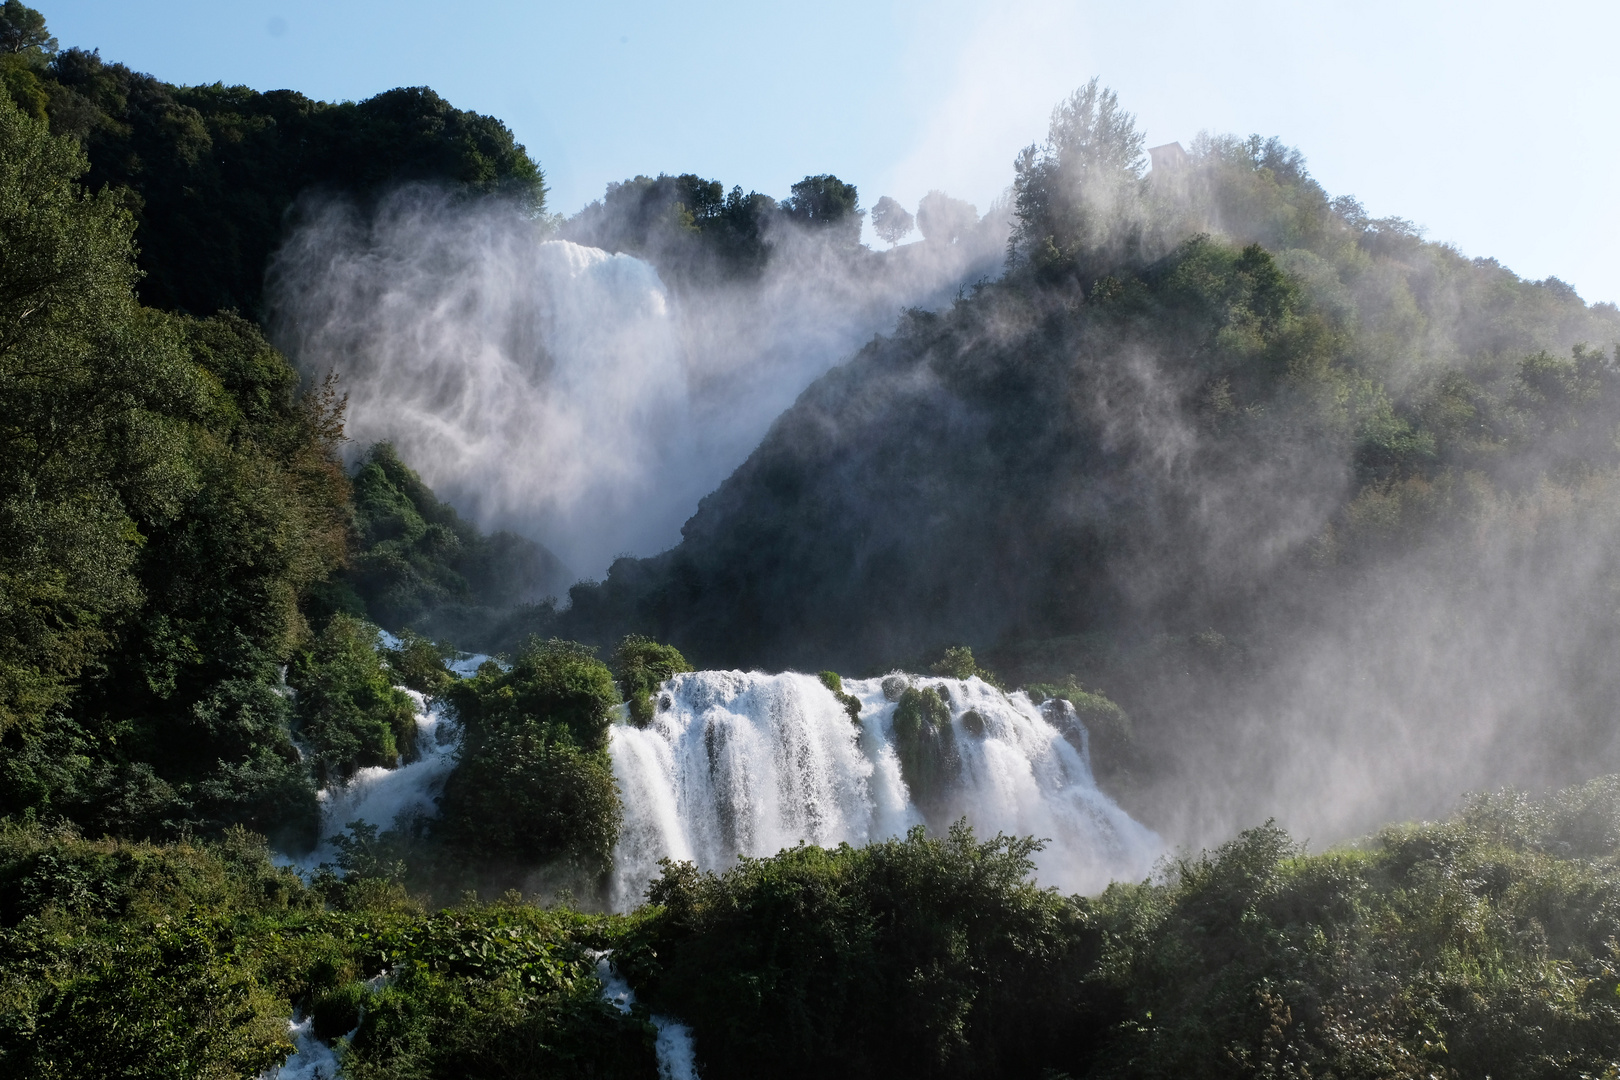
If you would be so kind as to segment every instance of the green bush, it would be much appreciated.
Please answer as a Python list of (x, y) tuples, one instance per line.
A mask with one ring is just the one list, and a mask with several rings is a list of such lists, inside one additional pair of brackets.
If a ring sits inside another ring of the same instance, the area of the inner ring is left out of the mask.
[(1083, 958), (1069, 902), (1026, 881), (1036, 843), (1000, 837), (981, 843), (961, 824), (942, 839), (928, 839), (919, 828), (906, 837), (856, 849), (795, 848), (769, 859), (744, 859), (722, 875), (701, 874), (688, 864), (670, 865), (648, 895), (662, 909), (643, 929), (645, 952), (622, 949), (635, 984), (656, 1008), (693, 1024), (704, 1076), (717, 1080), (739, 1076), (826, 1077), (1039, 1075), (1040, 1066), (1062, 1060), (1042, 1053), (1072, 1038), (1075, 1008), (1055, 990), (1066, 984), (1066, 971)]
[(939, 660), (930, 665), (929, 671), (935, 675), (961, 680), (965, 680), (976, 676), (993, 686), (1000, 688), (1001, 684), (994, 673), (982, 668), (976, 661), (969, 646), (954, 646), (946, 649)]
[(456, 767), (446, 781), (434, 834), (447, 851), (468, 862), (482, 861), (508, 867), (534, 867), (554, 863), (591, 876), (605, 873), (620, 829), (621, 808), (606, 749), (611, 707), (619, 700), (610, 672), (587, 648), (567, 642), (533, 640), (514, 658), (509, 671), (487, 663), (475, 677), (452, 686), (446, 696), (463, 730)]
[(399, 635), (401, 642), (399, 649), (384, 649), (384, 655), (392, 677), (402, 685), (430, 697), (438, 696), (455, 681), (455, 676), (447, 666), (447, 650), (419, 634), (406, 630)]
[(392, 670), (385, 664), (377, 628), (345, 615), (335, 615), (309, 649), (298, 656), (289, 674), (289, 682), (296, 689), (301, 738), (321, 784), (347, 779), (359, 768), (371, 766), (393, 767), (399, 760), (411, 761), (417, 757), (415, 705), (407, 695), (391, 684)]
[(839, 701), (849, 716), (852, 723), (859, 724), (862, 708), (861, 700), (854, 695), (844, 692), (841, 676), (835, 671), (821, 671), (818, 677), (822, 683)]
[(654, 696), (662, 683), (676, 674), (694, 670), (682, 654), (672, 646), (660, 644), (640, 635), (630, 635), (623, 638), (612, 657), (612, 669), (625, 700), (629, 705), (632, 721), (643, 727), (651, 720), (655, 710)]

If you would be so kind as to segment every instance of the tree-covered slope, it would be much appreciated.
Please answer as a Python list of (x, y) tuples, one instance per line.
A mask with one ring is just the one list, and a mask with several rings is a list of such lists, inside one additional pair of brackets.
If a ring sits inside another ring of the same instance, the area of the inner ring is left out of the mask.
[[(227, 309), (258, 319), (266, 264), (281, 238), (287, 212), (301, 194), (315, 188), (363, 197), (400, 182), (432, 180), (474, 193), (505, 192), (541, 214), (546, 190), (540, 170), (499, 120), (455, 108), (427, 87), (397, 88), (360, 102), (322, 103), (291, 90), (256, 91), (244, 86), (176, 86), (74, 47), (59, 52), (40, 20), (34, 47), (8, 53), (3, 62), (6, 90), (21, 109), (82, 143), (91, 164), (84, 180), (91, 190), (109, 189), (135, 215), (141, 301), (148, 305), (203, 316)], [(19, 3), (7, 19), (22, 26), (29, 11)]]
[(806, 391), (745, 464), (692, 517), (676, 550), (651, 560), (620, 562), (600, 589), (576, 591), (579, 626), (627, 620), (715, 663), (884, 666), (958, 639), (980, 644), (1142, 625), (1198, 630), (1264, 593), (1297, 586), (1318, 568), (1385, 557), (1392, 532), (1415, 542), (1458, 512), (1464, 479), (1503, 493), (1612, 467), (1620, 402), (1609, 345), (1620, 339), (1620, 311), (1586, 305), (1559, 281), (1525, 282), (1499, 266), (1420, 239), (1404, 221), (1369, 221), (1351, 201), (1330, 202), (1294, 155), (1273, 143), (1204, 140), (1184, 174), (1138, 178), (1133, 152), (1141, 140), (1070, 103), (1045, 151), (1020, 166), (1019, 230), (1008, 275), (939, 314), (919, 311)]
[[(1620, 540), (1620, 310), (1584, 302), (1559, 280), (1525, 281), (1489, 259), (1469, 259), (1398, 220), (1370, 220), (1353, 200), (1331, 199), (1276, 141), (1201, 138), (1184, 167), (1141, 176), (1130, 120), (1093, 84), (1057, 110), (1049, 143), (1022, 157), (1015, 191), (1018, 220), (1006, 275), (939, 313), (917, 311), (806, 390), (745, 463), (698, 507), (677, 547), (655, 558), (618, 561), (601, 584), (575, 587), (559, 632), (603, 645), (630, 631), (672, 642), (699, 665), (877, 672), (916, 665), (961, 642), (1012, 681), (1100, 686), (1135, 719), (1139, 757), (1121, 764), (1139, 786), (1128, 805), (1171, 832), (1205, 840), (1275, 812), (1332, 835), (1373, 827), (1380, 812), (1437, 813), (1455, 792), (1505, 779), (1532, 785), (1569, 782), (1620, 758), (1612, 733), (1620, 687), (1607, 658), (1620, 633), (1613, 597)], [(1318, 798), (1326, 774), (1346, 769), (1361, 779)]]
[(510, 602), (547, 585), (558, 567), (541, 548), (511, 535), (484, 536), (438, 502), (385, 447), (375, 450), (352, 486), (339, 461), (344, 403), (331, 384), (302, 391), (298, 375), (250, 322), (226, 313), (202, 319), (142, 307), (135, 298), (134, 217), (112, 189), (87, 193), (79, 182), (90, 166), (78, 142), (0, 99), (0, 561), (0, 814), (72, 820), (97, 833), (155, 838), (248, 825), (293, 848), (312, 841), (318, 822), (316, 785), (413, 755), (413, 707), (392, 685), (406, 673), (387, 670), (370, 618), (402, 631), (434, 605)]

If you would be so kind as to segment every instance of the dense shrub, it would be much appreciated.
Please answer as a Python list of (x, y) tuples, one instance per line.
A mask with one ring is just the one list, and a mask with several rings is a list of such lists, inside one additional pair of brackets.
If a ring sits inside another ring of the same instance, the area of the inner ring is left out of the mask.
[(629, 635), (622, 640), (612, 656), (611, 665), (621, 693), (628, 704), (632, 720), (641, 727), (650, 721), (655, 710), (654, 696), (662, 683), (676, 674), (691, 671), (692, 667), (675, 647), (660, 644), (640, 635)]
[(349, 888), (342, 910), (322, 910), (321, 893), (271, 863), (262, 841), (238, 830), (219, 845), (153, 845), (81, 840), (70, 832), (0, 825), (0, 1073), (11, 1077), (254, 1077), (292, 1053), (286, 1022), (295, 1007), (314, 1015), (319, 1035), (335, 1039), (359, 1025), (344, 1062), (353, 1076), (654, 1076), (653, 1031), (642, 1009), (624, 1016), (602, 999), (593, 950), (617, 941), (620, 921), (508, 904), (467, 906), (430, 916), (389, 890)]
[(770, 859), (745, 859), (722, 875), (699, 874), (688, 864), (670, 866), (648, 895), (663, 913), (647, 924), (648, 967), (634, 973), (654, 1004), (694, 1024), (703, 1074), (716, 1080), (765, 1072), (786, 1077), (971, 1076), (1032, 1075), (1070, 1037), (1075, 1002), (1056, 992), (1085, 953), (1070, 902), (1027, 882), (1033, 842), (1000, 838), (980, 843), (963, 824), (939, 839), (913, 834), (860, 849), (797, 848)]
[(420, 635), (407, 630), (401, 634), (399, 647), (384, 649), (383, 654), (392, 677), (397, 683), (430, 697), (438, 696), (456, 679), (445, 663), (450, 654), (447, 649)]
[[(357, 544), (351, 566), (340, 579), (353, 590), (368, 616), (395, 633), (411, 628), (433, 632), (468, 620), (489, 622), (516, 602), (539, 599), (566, 586), (567, 571), (554, 555), (536, 543), (505, 531), (485, 535), (436, 496), (386, 442), (370, 447), (352, 481)], [(485, 646), (485, 641), (463, 640), (460, 644)]]
[(818, 678), (827, 689), (836, 697), (847, 713), (852, 723), (859, 723), (862, 710), (862, 704), (859, 698), (844, 691), (841, 677), (836, 671), (820, 671)]
[(376, 628), (345, 615), (333, 617), (308, 649), (298, 655), (289, 673), (289, 682), (296, 690), (300, 724), (298, 734), (321, 785), (346, 779), (361, 767), (390, 766), (417, 758), (415, 702), (392, 684), (393, 671), (384, 661)]
[(457, 765), (446, 781), (434, 834), (449, 852), (466, 861), (522, 868), (553, 864), (591, 876), (605, 871), (620, 828), (621, 810), (606, 748), (611, 709), (619, 700), (609, 669), (584, 647), (565, 642), (533, 640), (515, 656), (508, 670), (487, 662), (473, 678), (451, 686), (446, 696), (463, 730)]

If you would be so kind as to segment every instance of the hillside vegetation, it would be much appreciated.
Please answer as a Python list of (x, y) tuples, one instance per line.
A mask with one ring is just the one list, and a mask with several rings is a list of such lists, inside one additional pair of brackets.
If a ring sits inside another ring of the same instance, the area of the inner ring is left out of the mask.
[[(1170, 863), (1155, 881), (1117, 884), (1096, 898), (1066, 897), (1029, 883), (1031, 840), (978, 839), (965, 827), (852, 849), (798, 848), (712, 876), (672, 865), (634, 916), (585, 915), (506, 900), (427, 910), (363, 858), (309, 885), (270, 864), (261, 842), (237, 831), (212, 844), (153, 846), (31, 826), (0, 825), (0, 1068), (25, 1076), (252, 1076), (292, 1051), (284, 1020), (297, 1006), (323, 1038), (341, 1041), (346, 1076), (657, 1076), (648, 1006), (693, 1024), (702, 1075), (1028, 1077), (1276, 1076), (1544, 1078), (1611, 1075), (1620, 1046), (1620, 972), (1611, 933), (1620, 901), (1620, 781), (1608, 777), (1539, 803), (1509, 792), (1476, 800), (1448, 822), (1391, 828), (1357, 846), (1309, 856), (1281, 830), (1264, 825), (1207, 854)], [(623, 1014), (602, 999), (595, 951), (606, 948), (645, 1001)]]

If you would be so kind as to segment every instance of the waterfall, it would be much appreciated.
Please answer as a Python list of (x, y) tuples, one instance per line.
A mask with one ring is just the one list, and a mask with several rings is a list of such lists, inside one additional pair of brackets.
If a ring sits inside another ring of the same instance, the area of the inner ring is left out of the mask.
[[(639, 904), (663, 857), (691, 861), (703, 870), (725, 870), (740, 856), (767, 856), (796, 843), (857, 845), (900, 835), (916, 823), (940, 830), (962, 815), (982, 834), (1032, 835), (1049, 841), (1035, 859), (1040, 882), (1074, 892), (1096, 891), (1112, 880), (1144, 877), (1163, 850), (1159, 838), (1124, 812), (1096, 786), (1087, 755), (1084, 729), (1065, 702), (1049, 703), (1044, 712), (1022, 692), (1007, 694), (981, 681), (918, 677), (845, 681), (844, 689), (861, 701), (860, 720), (853, 723), (843, 704), (814, 675), (708, 671), (678, 675), (661, 687), (654, 718), (644, 729), (617, 723), (610, 733), (610, 752), (624, 807), (624, 829), (615, 853), (611, 902), (617, 911)], [(896, 699), (904, 687), (935, 694), (948, 703), (949, 723), (939, 796), (920, 809), (906, 783), (895, 729)]]
[[(962, 816), (981, 834), (1033, 835), (1048, 842), (1035, 857), (1038, 880), (1071, 892), (1093, 892), (1113, 880), (1140, 879), (1163, 851), (1162, 842), (1097, 787), (1090, 768), (1085, 729), (1064, 701), (1034, 704), (1024, 692), (1005, 693), (980, 680), (894, 676), (843, 683), (862, 705), (858, 724), (817, 676), (706, 670), (678, 675), (661, 686), (653, 720), (644, 728), (634, 727), (622, 707), (610, 732), (609, 751), (623, 806), (623, 829), (614, 853), (610, 900), (613, 910), (628, 911), (640, 903), (663, 858), (690, 861), (705, 870), (724, 870), (740, 856), (768, 856), (801, 842), (822, 846), (859, 845), (902, 835), (915, 824), (940, 831)], [(362, 819), (387, 830), (408, 816), (435, 814), (434, 800), (455, 763), (455, 729), (441, 709), (415, 694), (421, 758), (400, 768), (363, 768), (345, 784), (322, 791), (322, 843), (296, 864), (307, 871), (336, 857), (325, 838)], [(894, 720), (902, 687), (937, 694), (949, 716), (936, 788), (920, 799), (907, 782)], [(458, 673), (469, 673), (484, 656), (457, 664)]]

